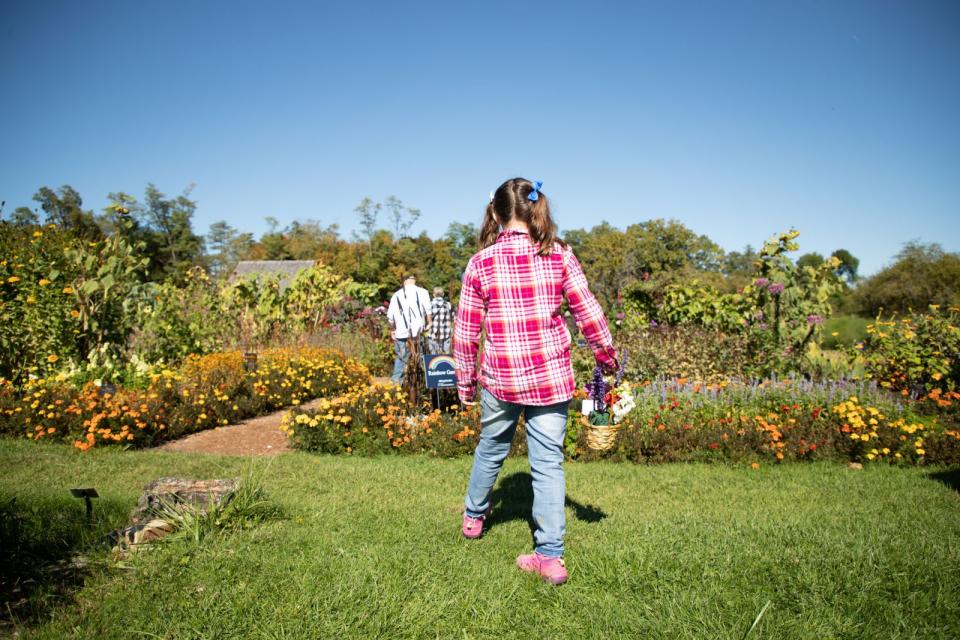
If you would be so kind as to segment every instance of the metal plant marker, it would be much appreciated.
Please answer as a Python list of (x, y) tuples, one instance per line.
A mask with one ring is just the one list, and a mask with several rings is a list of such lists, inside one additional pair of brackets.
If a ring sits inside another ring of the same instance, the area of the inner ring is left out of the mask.
[(88, 522), (92, 521), (93, 507), (92, 502), (92, 498), (100, 498), (95, 488), (75, 488), (69, 489), (74, 498), (83, 498), (85, 502), (86, 512), (86, 517)]

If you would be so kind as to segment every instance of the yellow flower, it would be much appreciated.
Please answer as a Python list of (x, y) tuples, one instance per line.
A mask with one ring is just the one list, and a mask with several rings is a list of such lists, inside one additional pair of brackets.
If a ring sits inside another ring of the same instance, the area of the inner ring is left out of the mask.
[(916, 453), (920, 456), (926, 455), (925, 454), (925, 450), (921, 448), (917, 448), (919, 449), (916, 449)]
[(939, 372), (935, 372), (932, 376), (933, 380), (938, 381), (942, 378), (942, 374)]
[(47, 360), (49, 363), (53, 363), (58, 362), (59, 358), (58, 356), (54, 354), (50, 354), (51, 355), (48, 355)]
[(43, 233), (43, 232), (38, 230), (33, 233), (33, 237), (37, 238), (42, 237)]
[(840, 333), (835, 331), (831, 333), (832, 338), (833, 337), (837, 337), (839, 334)]
[(7, 280), (8, 283), (15, 283), (20, 281), (20, 278), (17, 276), (10, 276)]
[(36, 303), (36, 299), (33, 295), (29, 295), (26, 299), (26, 303), (29, 304), (34, 304)]
[(43, 278), (39, 281), (39, 286), (43, 287), (48, 285), (52, 282), (49, 279)]
[(872, 460), (876, 457), (875, 454), (872, 453), (868, 453), (866, 457), (870, 460)]
[(75, 309), (70, 311), (70, 316), (74, 318), (78, 318), (80, 316), (80, 312), (77, 310)]
[(71, 286), (67, 286), (62, 289), (62, 293), (67, 294), (71, 294), (75, 292)]

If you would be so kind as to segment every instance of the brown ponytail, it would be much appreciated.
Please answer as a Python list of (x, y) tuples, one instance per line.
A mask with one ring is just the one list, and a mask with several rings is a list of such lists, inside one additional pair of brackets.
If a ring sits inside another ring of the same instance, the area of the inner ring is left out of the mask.
[(536, 201), (531, 203), (528, 224), (531, 239), (540, 246), (539, 255), (545, 255), (551, 253), (555, 242), (560, 242), (557, 237), (557, 227), (552, 219), (547, 197), (541, 193)]
[(480, 233), (480, 249), (485, 248), (495, 243), (500, 225), (504, 225), (515, 219), (526, 224), (532, 241), (539, 245), (538, 255), (546, 255), (552, 252), (555, 244), (566, 246), (564, 242), (557, 237), (557, 227), (552, 218), (548, 197), (539, 190), (537, 200), (531, 201), (528, 196), (535, 190), (532, 182), (523, 178), (515, 178), (505, 182), (497, 189), (491, 202), (487, 205)]
[(495, 215), (493, 201), (486, 206), (484, 217), (481, 227), (479, 237), (479, 248), (483, 249), (495, 243), (499, 232), (499, 224)]

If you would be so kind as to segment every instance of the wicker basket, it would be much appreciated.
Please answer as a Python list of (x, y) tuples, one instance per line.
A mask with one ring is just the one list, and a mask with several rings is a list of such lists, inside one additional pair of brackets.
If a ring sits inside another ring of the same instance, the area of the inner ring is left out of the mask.
[(587, 445), (591, 450), (599, 452), (606, 452), (610, 450), (614, 447), (618, 433), (622, 425), (618, 424), (598, 425), (591, 424), (586, 417), (581, 417), (581, 424), (585, 427), (586, 435)]

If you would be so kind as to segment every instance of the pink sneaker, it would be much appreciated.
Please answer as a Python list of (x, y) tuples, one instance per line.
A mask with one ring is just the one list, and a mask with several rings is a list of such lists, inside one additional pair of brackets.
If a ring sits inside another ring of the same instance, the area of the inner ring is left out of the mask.
[(564, 561), (561, 557), (551, 557), (542, 555), (538, 553), (519, 555), (515, 563), (519, 568), (525, 571), (538, 573), (547, 582), (554, 585), (559, 585), (565, 583), (568, 578), (568, 574)]
[(478, 518), (474, 518), (465, 513), (463, 515), (462, 532), (464, 537), (471, 539), (479, 538), (483, 532), (483, 527), (486, 517), (490, 514), (491, 508), (488, 508), (483, 515)]

